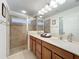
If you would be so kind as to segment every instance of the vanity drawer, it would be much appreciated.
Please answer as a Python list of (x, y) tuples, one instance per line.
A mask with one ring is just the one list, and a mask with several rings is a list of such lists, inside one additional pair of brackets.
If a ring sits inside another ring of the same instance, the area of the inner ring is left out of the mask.
[(52, 50), (53, 52), (65, 59), (73, 59), (73, 54), (70, 53), (58, 47), (52, 46), (53, 47)]
[(37, 38), (36, 41), (37, 43), (41, 44), (43, 42), (41, 40)]
[(66, 51), (65, 50), (55, 46), (43, 41), (42, 40), (42, 45), (50, 50), (54, 53), (58, 55), (64, 59), (73, 59), (73, 54), (70, 53)]
[(76, 56), (75, 54), (74, 59), (79, 59), (79, 56)]
[(51, 50), (52, 50), (52, 45), (46, 42), (42, 41), (42, 46), (43, 46)]

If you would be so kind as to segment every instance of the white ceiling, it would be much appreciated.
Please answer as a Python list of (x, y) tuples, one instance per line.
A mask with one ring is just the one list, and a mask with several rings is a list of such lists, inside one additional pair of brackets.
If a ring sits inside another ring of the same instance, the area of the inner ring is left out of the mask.
[[(35, 16), (39, 10), (45, 6), (50, 0), (7, 0), (8, 3), (12, 11), (21, 12), (21, 10), (26, 10), (28, 12), (26, 13), (32, 16)], [(60, 12), (74, 7), (79, 5), (79, 0), (67, 0), (65, 4), (61, 5), (60, 5), (56, 8), (44, 15), (45, 16), (50, 16)]]

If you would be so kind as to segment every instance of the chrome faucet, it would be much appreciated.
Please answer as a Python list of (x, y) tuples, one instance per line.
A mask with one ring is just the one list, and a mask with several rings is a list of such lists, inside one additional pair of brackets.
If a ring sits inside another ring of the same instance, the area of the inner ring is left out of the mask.
[(71, 33), (67, 36), (67, 40), (70, 42), (72, 42), (72, 40), (73, 34)]
[(58, 38), (61, 40), (64, 38), (61, 36)]

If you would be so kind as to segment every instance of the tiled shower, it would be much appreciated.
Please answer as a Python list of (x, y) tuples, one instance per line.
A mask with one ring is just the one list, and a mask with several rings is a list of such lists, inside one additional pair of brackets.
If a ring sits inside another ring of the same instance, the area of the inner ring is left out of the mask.
[[(11, 55), (24, 50), (27, 49), (28, 45), (28, 31), (36, 31), (36, 21), (31, 19), (28, 19), (28, 22), (27, 19), (19, 18), (13, 16), (10, 24), (10, 55)], [(28, 25), (27, 26), (27, 24), (28, 24)]]

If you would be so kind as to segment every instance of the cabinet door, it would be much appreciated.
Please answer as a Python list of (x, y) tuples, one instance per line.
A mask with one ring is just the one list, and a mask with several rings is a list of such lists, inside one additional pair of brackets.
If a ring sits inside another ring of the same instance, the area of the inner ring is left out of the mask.
[(42, 46), (42, 59), (51, 59), (52, 57), (52, 52), (48, 49)]
[(74, 59), (79, 59), (79, 56), (75, 56)]
[(52, 59), (63, 59), (63, 58), (54, 53), (52, 55)]
[(33, 42), (33, 53), (36, 54), (36, 45), (34, 39)]
[(37, 41), (36, 44), (36, 51), (38, 51), (41, 55), (41, 43), (40, 45)]
[(41, 59), (41, 44), (40, 43), (36, 41), (36, 55), (38, 59)]
[(32, 39), (30, 37), (30, 50), (32, 51), (33, 50), (32, 43)]
[(36, 50), (36, 55), (37, 59), (41, 59), (41, 54), (37, 51)]

